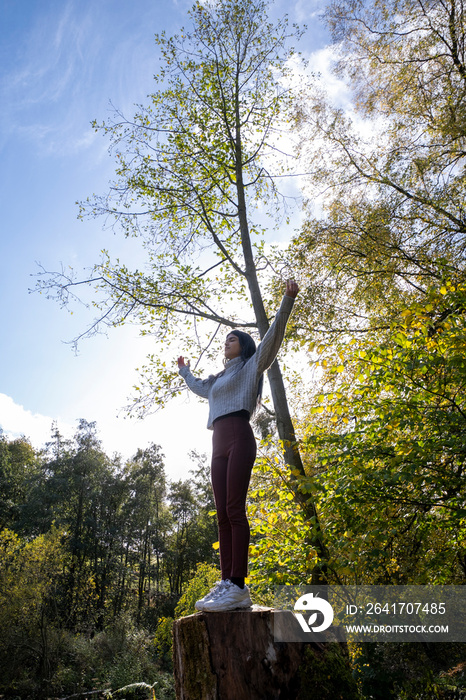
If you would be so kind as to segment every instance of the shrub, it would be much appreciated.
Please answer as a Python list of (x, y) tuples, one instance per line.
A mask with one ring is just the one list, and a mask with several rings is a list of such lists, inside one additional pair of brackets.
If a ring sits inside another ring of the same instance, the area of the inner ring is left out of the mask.
[[(175, 619), (195, 613), (195, 602), (204, 596), (213, 586), (220, 576), (220, 573), (216, 567), (201, 562), (197, 567), (196, 572), (186, 590), (181, 597), (175, 609)], [(172, 670), (173, 661), (173, 644), (172, 631), (174, 619), (170, 617), (162, 617), (157, 627), (154, 638), (154, 646), (161, 662), (164, 668)]]

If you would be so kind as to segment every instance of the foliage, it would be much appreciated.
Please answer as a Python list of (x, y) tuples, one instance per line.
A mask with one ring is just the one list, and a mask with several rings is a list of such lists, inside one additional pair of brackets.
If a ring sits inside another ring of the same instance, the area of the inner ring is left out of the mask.
[(321, 505), (334, 554), (332, 565), (340, 581), (365, 583), (462, 583), (465, 573), (464, 559), (465, 493), (463, 480), (465, 423), (464, 390), (466, 377), (464, 304), (466, 286), (447, 281), (443, 287), (430, 289), (424, 306), (414, 302), (402, 312), (397, 322), (391, 324), (390, 335), (383, 343), (352, 340), (331, 355), (322, 345), (320, 359), (316, 360), (331, 384), (339, 377), (337, 384), (318, 396), (309, 413), (317, 419), (303, 426), (303, 439), (308, 461), (313, 465), (314, 477), (308, 480), (308, 486), (325, 492)]
[(173, 657), (173, 640), (172, 631), (174, 619), (196, 613), (195, 602), (200, 599), (213, 587), (220, 577), (220, 573), (217, 567), (203, 563), (199, 563), (195, 573), (183, 594), (180, 598), (174, 612), (174, 618), (170, 617), (162, 617), (157, 627), (154, 638), (154, 643), (158, 653), (164, 660), (167, 665), (171, 666)]
[(57, 588), (57, 581), (66, 557), (61, 546), (62, 533), (54, 528), (48, 533), (28, 542), (23, 541), (12, 531), (4, 529), (0, 532), (0, 628), (2, 632), (0, 636), (0, 675), (2, 686), (21, 684), (26, 675), (39, 685), (47, 676), (56, 660), (54, 656), (61, 641), (49, 624), (49, 611), (53, 606)]
[(431, 645), (404, 643), (371, 643), (357, 645), (353, 650), (353, 661), (355, 674), (363, 696), (377, 700), (461, 700), (464, 696), (464, 681), (461, 677), (465, 649), (463, 644), (444, 643)]
[(169, 700), (174, 698), (173, 680), (160, 666), (160, 660), (155, 651), (151, 635), (136, 625), (130, 614), (115, 619), (105, 630), (90, 636), (60, 629), (60, 622), (53, 614), (55, 582), (59, 578), (61, 566), (51, 569), (51, 562), (60, 550), (61, 538), (56, 534), (40, 536), (25, 546), (15, 534), (5, 530), (1, 533), (2, 563), (0, 612), (1, 645), (0, 690), (5, 697), (27, 698), (69, 694), (99, 688), (110, 697), (121, 695), (121, 688), (125, 686), (125, 698), (153, 698), (148, 681), (157, 689), (157, 698)]
[(296, 126), (302, 136), (301, 157), (309, 166), (307, 216), (303, 228), (290, 246), (288, 262), (303, 283), (293, 325), (294, 344), (310, 354), (311, 377), (299, 398), (301, 447), (307, 477), (297, 476), (304, 491), (315, 495), (329, 547), (328, 575), (333, 582), (387, 583), (464, 582), (464, 489), (462, 482), (464, 455), (464, 166), (465, 25), (462, 5), (454, 0), (448, 4), (398, 0), (367, 3), (334, 0), (325, 12), (333, 36), (338, 78), (345, 80), (350, 107), (345, 109), (316, 85), (304, 92), (296, 110)]
[(196, 601), (203, 597), (215, 584), (220, 579), (220, 573), (218, 568), (200, 562), (197, 567), (196, 572), (179, 601), (175, 610), (175, 617), (179, 617), (189, 615), (194, 613), (195, 609), (194, 605)]
[(313, 522), (308, 519), (305, 509), (295, 502), (293, 488), (289, 481), (289, 475), (280, 452), (273, 441), (263, 441), (255, 466), (248, 498), (248, 515), (251, 525), (251, 543), (249, 553), (249, 576), (254, 587), (256, 599), (264, 604), (273, 604), (273, 585), (295, 585), (310, 583), (310, 572), (318, 560), (318, 554), (310, 543), (315, 535), (313, 531)]
[(159, 619), (154, 636), (154, 646), (164, 668), (171, 670), (173, 667), (173, 631), (174, 617), (163, 617)]
[(297, 700), (311, 700), (316, 697), (316, 689), (318, 689), (318, 697), (324, 700), (358, 700), (359, 695), (355, 681), (352, 674), (346, 649), (336, 642), (330, 642), (325, 647), (324, 651), (311, 644), (305, 645), (303, 652), (305, 663), (300, 676), (304, 678), (297, 696)]
[(164, 700), (173, 700), (175, 696), (172, 678), (160, 668), (159, 661), (154, 651), (151, 636), (144, 629), (137, 627), (129, 615), (124, 615), (106, 629), (92, 637), (67, 633), (63, 643), (58, 666), (48, 685), (48, 692), (62, 696), (77, 693), (93, 692), (108, 698), (126, 697), (135, 700), (153, 699), (154, 694), (150, 688), (154, 688), (157, 698)]
[(308, 209), (307, 221), (293, 248), (293, 256), (308, 282), (304, 326), (322, 334), (323, 342), (344, 333), (359, 334), (370, 331), (383, 333), (398, 312), (399, 305), (409, 305), (412, 300), (422, 303), (426, 289), (464, 271), (465, 220), (464, 216), (465, 70), (465, 20), (462, 4), (453, 0), (449, 3), (394, 0), (366, 3), (334, 0), (327, 9), (326, 17), (334, 36), (338, 76), (345, 79), (351, 104), (349, 111), (328, 99), (323, 89), (304, 94), (296, 114), (302, 137), (302, 157), (310, 164), (309, 197), (316, 196), (323, 208)]
[(7, 440), (0, 429), (0, 527), (14, 527), (26, 502), (29, 495), (29, 483), (37, 465), (36, 455), (30, 443), (24, 438), (12, 440)]

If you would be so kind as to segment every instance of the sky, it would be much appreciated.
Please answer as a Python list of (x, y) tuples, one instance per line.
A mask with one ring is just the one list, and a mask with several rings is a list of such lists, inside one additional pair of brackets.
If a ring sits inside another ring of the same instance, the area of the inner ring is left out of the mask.
[[(95, 422), (104, 450), (110, 455), (116, 452), (126, 459), (153, 442), (162, 446), (167, 474), (172, 480), (186, 478), (193, 465), (187, 455), (192, 450), (210, 453), (211, 433), (206, 430), (207, 406), (188, 395), (142, 420), (128, 419), (125, 410), (137, 379), (136, 367), (143, 365), (146, 354), (158, 351), (155, 337), (140, 337), (137, 328), (129, 325), (80, 342), (77, 354), (70, 343), (92, 319), (92, 313), (84, 307), (74, 307), (73, 314), (34, 290), (41, 267), (51, 271), (70, 266), (79, 272), (98, 261), (102, 248), (124, 261), (134, 261), (138, 256), (133, 243), (105, 228), (102, 219), (79, 221), (76, 202), (107, 191), (114, 174), (114, 162), (108, 153), (108, 140), (91, 128), (91, 120), (103, 121), (111, 112), (110, 102), (130, 116), (135, 104), (147, 102), (159, 64), (154, 34), (165, 30), (170, 36), (189, 24), (188, 10), (193, 3), (183, 0), (0, 0), (0, 293), (1, 297), (0, 368), (0, 427), (10, 439), (24, 435), (39, 449), (49, 438), (53, 422), (66, 437), (74, 433), (80, 418)], [(300, 47), (304, 54), (322, 62), (328, 37), (318, 15), (322, 0), (274, 1), (271, 8), (272, 15), (281, 16), (287, 11), (290, 21), (309, 25)]]

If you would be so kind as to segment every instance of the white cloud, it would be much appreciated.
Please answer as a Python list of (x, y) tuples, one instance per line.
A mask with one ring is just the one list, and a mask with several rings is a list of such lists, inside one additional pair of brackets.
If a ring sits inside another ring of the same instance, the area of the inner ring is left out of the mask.
[[(168, 477), (173, 480), (189, 478), (189, 471), (193, 466), (188, 457), (188, 453), (193, 449), (202, 452), (210, 453), (211, 439), (211, 432), (206, 429), (207, 409), (205, 405), (199, 406), (195, 399), (190, 401), (178, 400), (174, 405), (155, 415), (148, 416), (145, 420), (126, 420), (104, 406), (98, 411), (98, 415), (90, 416), (89, 420), (96, 420), (97, 436), (102, 442), (103, 449), (110, 456), (117, 452), (125, 459), (132, 457), (139, 448), (145, 448), (152, 442), (160, 445), (165, 456), (165, 464)], [(41, 449), (50, 438), (52, 425), (55, 421), (61, 434), (68, 439), (72, 438), (78, 426), (78, 419), (74, 423), (33, 412), (18, 404), (8, 395), (0, 393), (0, 428), (8, 439), (15, 439), (23, 436), (29, 439), (35, 449)]]
[(351, 110), (353, 106), (352, 99), (352, 93), (347, 83), (335, 73), (334, 69), (338, 55), (338, 47), (329, 45), (312, 53), (309, 58), (309, 66), (310, 70), (319, 76), (321, 86), (323, 86), (326, 93), (334, 105), (345, 110)]
[[(54, 420), (53, 418), (38, 413), (34, 413), (18, 404), (8, 395), (0, 393), (0, 427), (6, 436), (13, 439), (22, 436), (24, 436), (30, 440), (33, 446), (37, 448), (42, 447), (45, 441), (49, 438)], [(74, 427), (61, 421), (57, 421), (61, 433), (66, 437), (70, 437), (74, 431)]]

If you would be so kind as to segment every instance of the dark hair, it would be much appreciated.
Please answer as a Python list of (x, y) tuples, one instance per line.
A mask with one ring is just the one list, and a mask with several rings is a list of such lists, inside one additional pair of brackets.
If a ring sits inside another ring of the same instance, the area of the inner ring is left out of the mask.
[(242, 331), (238, 330), (232, 330), (228, 335), (234, 334), (238, 338), (240, 343), (241, 351), (241, 357), (244, 362), (254, 355), (256, 351), (256, 346), (255, 342), (252, 337), (248, 334)]
[[(242, 354), (240, 356), (244, 363), (254, 355), (256, 351), (256, 345), (254, 339), (248, 334), (239, 330), (233, 330), (228, 335), (232, 334), (238, 337)], [(257, 397), (257, 404), (260, 404), (262, 393), (264, 380), (263, 375), (261, 375), (258, 386)]]

